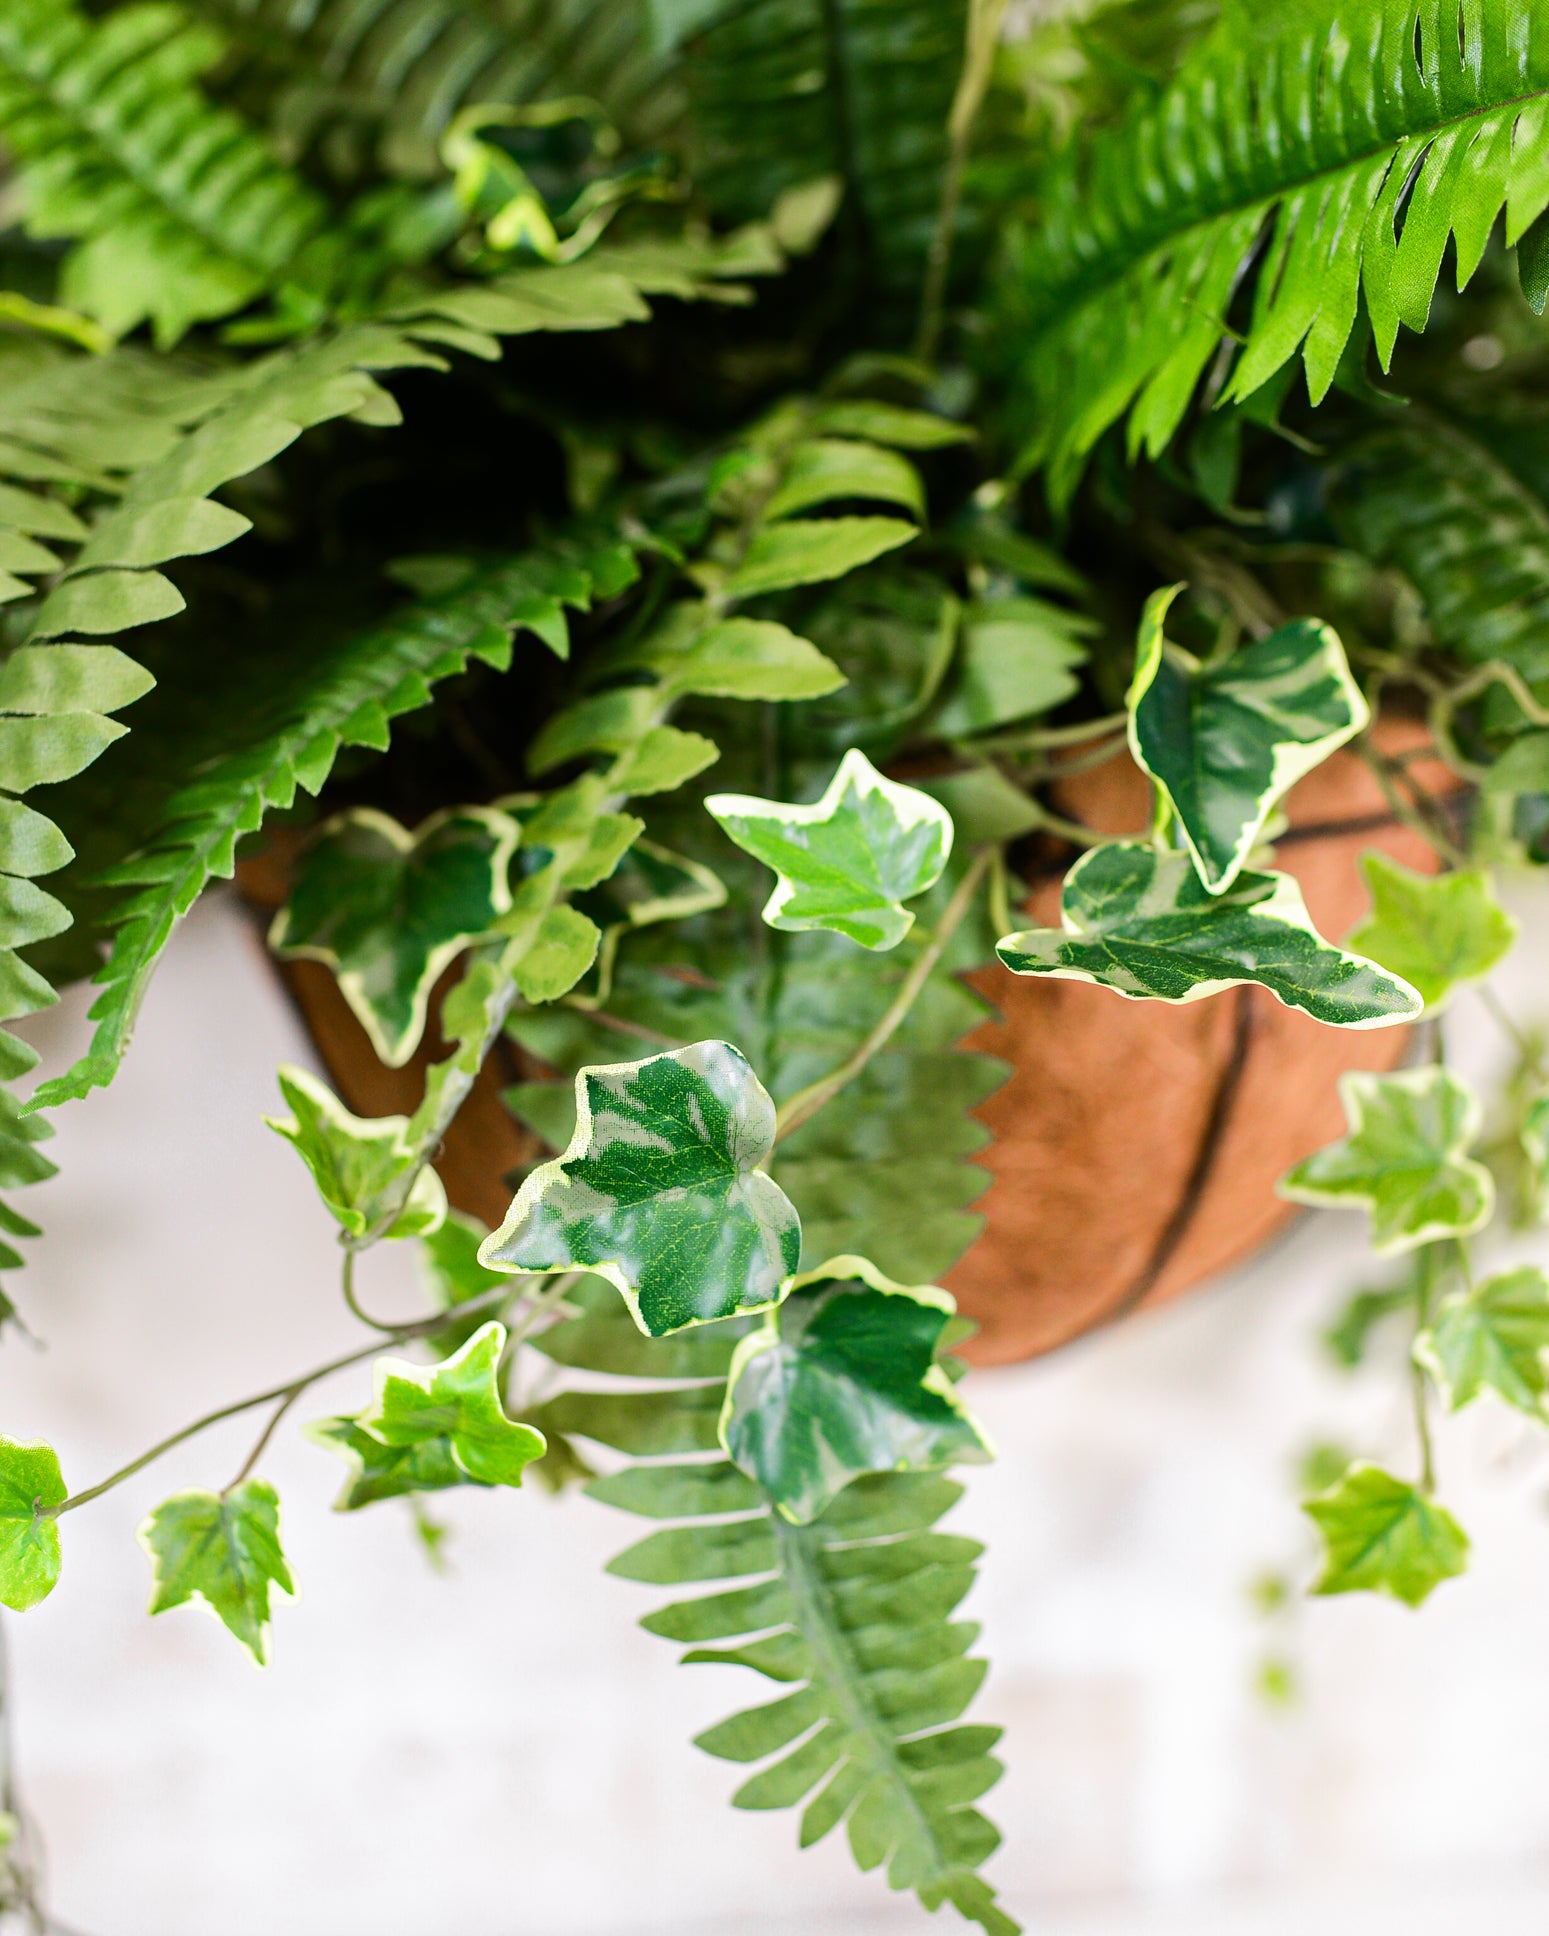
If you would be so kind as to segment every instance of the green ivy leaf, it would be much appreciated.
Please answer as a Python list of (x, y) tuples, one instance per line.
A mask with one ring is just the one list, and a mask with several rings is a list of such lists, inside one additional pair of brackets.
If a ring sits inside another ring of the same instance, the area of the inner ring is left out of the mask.
[(1309, 617), (1295, 620), (1216, 663), (1203, 664), (1164, 638), (1164, 618), (1181, 585), (1155, 592), (1147, 602), (1138, 637), (1136, 670), (1129, 694), (1131, 750), (1167, 796), (1204, 883), (1218, 893), (1236, 880), (1276, 803), (1293, 784), (1369, 723), (1369, 708), (1351, 676), (1341, 642), (1329, 626)]
[(1549, 1095), (1532, 1100), (1524, 1113), (1520, 1134), (1521, 1145), (1527, 1160), (1532, 1201), (1541, 1220), (1549, 1203)]
[(866, 1473), (936, 1470), (956, 1462), (988, 1460), (991, 1450), (936, 1357), (956, 1306), (950, 1295), (932, 1287), (899, 1286), (860, 1257), (840, 1257), (794, 1278), (785, 1301), (736, 1347), (719, 1424), (720, 1442), (733, 1461), (761, 1485), (787, 1520), (802, 1525), (816, 1519), (850, 1481)]
[(1240, 872), (1229, 889), (1214, 895), (1203, 886), (1187, 856), (1136, 842), (1111, 842), (1090, 851), (1067, 873), (1062, 896), (1062, 929), (1025, 931), (1000, 940), (996, 952), (1013, 973), (1049, 975), (1097, 983), (1130, 998), (1186, 1003), (1244, 982), (1263, 986), (1282, 1002), (1331, 1025), (1353, 1028), (1378, 1027), (1412, 1019), (1421, 1012), (1421, 999), (1407, 983), (1323, 940), (1315, 931), (1295, 880), (1279, 873)]
[(448, 1489), (472, 1483), (453, 1456), (449, 1439), (435, 1438), (404, 1446), (389, 1446), (350, 1417), (342, 1416), (313, 1422), (304, 1428), (307, 1438), (347, 1459), (352, 1469), (333, 1505), (336, 1511), (353, 1511), (385, 1499)]
[(423, 1367), (388, 1358), (377, 1361), (375, 1402), (357, 1418), (322, 1421), (310, 1435), (344, 1453), (357, 1468), (336, 1505), (347, 1510), (384, 1497), (467, 1484), (519, 1487), (525, 1467), (547, 1450), (543, 1433), (506, 1415), (500, 1399), (500, 1361), (507, 1337), (505, 1326), (493, 1321), (483, 1324), (456, 1353), (437, 1364)]
[(1378, 851), (1364, 853), (1360, 862), (1373, 898), (1371, 911), (1346, 939), (1350, 948), (1405, 978), (1421, 995), (1430, 1011), (1442, 1009), (1458, 985), (1486, 976), (1510, 950), (1518, 931), (1517, 923), (1497, 903), (1489, 873), (1483, 868), (1462, 869), (1433, 876), (1414, 873)]
[(724, 1042), (705, 1041), (636, 1062), (584, 1068), (576, 1076), (577, 1125), (566, 1152), (530, 1173), (501, 1227), (480, 1247), (480, 1263), (515, 1271), (593, 1270), (620, 1290), (641, 1330), (653, 1336), (774, 1304), (800, 1259), (800, 1222), (785, 1193), (759, 1167), (774, 1146), (775, 1106), (741, 1053)]
[(588, 971), (596, 958), (601, 937), (599, 928), (581, 912), (563, 903), (546, 912), (528, 949), (512, 972), (522, 998), (533, 1006), (551, 1002), (568, 992)]
[(1366, 1206), (1372, 1217), (1372, 1248), (1380, 1255), (1395, 1254), (1441, 1238), (1467, 1236), (1486, 1224), (1494, 1208), (1494, 1185), (1489, 1171), (1466, 1155), (1480, 1127), (1480, 1105), (1470, 1089), (1445, 1068), (1429, 1067), (1383, 1076), (1349, 1071), (1339, 1085), (1349, 1133), (1295, 1165), (1276, 1185), (1282, 1197), (1315, 1205)]
[(788, 932), (825, 927), (876, 951), (893, 948), (907, 935), (915, 917), (900, 904), (926, 891), (939, 877), (952, 848), (953, 828), (948, 812), (926, 793), (885, 779), (859, 749), (848, 751), (821, 799), (811, 806), (793, 806), (744, 795), (718, 794), (707, 797), (705, 807), (737, 845), (774, 870), (778, 882), (762, 913), (768, 925)]
[(455, 956), (489, 929), (512, 906), (508, 867), (521, 837), (517, 821), (491, 808), (461, 807), (436, 814), (412, 832), (375, 809), (354, 809), (326, 822), (297, 865), (291, 893), (270, 929), (270, 946), (281, 958), (308, 958), (327, 964), (383, 1063), (399, 1068), (413, 1055), (423, 1035), (430, 990)]
[(740, 564), (729, 574), (720, 590), (727, 599), (742, 599), (807, 584), (839, 578), (883, 554), (912, 541), (919, 533), (914, 523), (892, 518), (849, 516), (819, 519), (794, 519), (764, 527), (755, 533)]
[[(280, 1089), (293, 1114), (288, 1118), (265, 1118), (266, 1124), (294, 1145), (312, 1175), (324, 1203), (349, 1236), (359, 1237), (375, 1226), (396, 1196), (396, 1188), (417, 1160), (407, 1135), (409, 1119), (399, 1114), (367, 1119), (353, 1115), (326, 1086), (304, 1070), (288, 1065), (278, 1071)], [(444, 1186), (428, 1164), (419, 1170), (407, 1199), (386, 1235), (396, 1239), (426, 1234), (439, 1226), (448, 1209)]]
[[(812, 643), (777, 622), (734, 616), (707, 625), (677, 621), (663, 628), (642, 650), (643, 660), (661, 673), (665, 693), (750, 700), (789, 701), (821, 697), (846, 684), (844, 673)], [(699, 607), (684, 608), (697, 617)]]
[(1418, 1607), (1442, 1581), (1464, 1572), (1470, 1542), (1453, 1516), (1418, 1489), (1371, 1464), (1355, 1464), (1329, 1489), (1304, 1503), (1303, 1510), (1316, 1523), (1325, 1545), (1325, 1567), (1312, 1592), (1323, 1596), (1358, 1591), (1384, 1591), (1411, 1607)]
[(790, 455), (782, 481), (763, 509), (765, 519), (775, 521), (820, 504), (843, 500), (872, 500), (899, 505), (920, 519), (926, 514), (923, 486), (913, 465), (892, 451), (873, 444), (845, 439), (817, 438), (798, 444)]
[(21, 1612), (44, 1600), (58, 1581), (61, 1564), (60, 1536), (54, 1512), (67, 1496), (56, 1453), (48, 1445), (0, 1438), (0, 1605)]
[(1079, 690), (1075, 670), (1089, 655), (1080, 637), (1096, 629), (1093, 620), (1040, 598), (1010, 597), (973, 604), (963, 616), (961, 649), (944, 697), (931, 722), (936, 732), (947, 739), (966, 737), (1055, 708)]
[(1473, 1289), (1447, 1298), (1441, 1303), (1432, 1325), (1415, 1340), (1415, 1356), (1431, 1373), (1452, 1411), (1459, 1410), (1487, 1389), (1542, 1423), (1549, 1417), (1545, 1394), (1549, 1391), (1549, 1278), (1538, 1266), (1523, 1266), (1492, 1276)]
[(249, 1479), (221, 1494), (195, 1490), (176, 1495), (157, 1507), (139, 1527), (138, 1538), (152, 1560), (154, 1584), (149, 1610), (154, 1615), (195, 1599), (202, 1600), (261, 1666), (265, 1664), (271, 1585), (293, 1596), (295, 1589), (279, 1539), (279, 1502), (273, 1487), (263, 1480)]

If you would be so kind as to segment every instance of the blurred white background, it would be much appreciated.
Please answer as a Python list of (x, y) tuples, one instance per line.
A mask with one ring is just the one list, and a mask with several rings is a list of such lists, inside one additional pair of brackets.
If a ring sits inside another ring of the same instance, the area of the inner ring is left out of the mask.
[[(1297, 1453), (1318, 1436), (1407, 1461), (1408, 1424), (1393, 1356), (1352, 1380), (1325, 1369), (1316, 1334), (1367, 1266), (1360, 1218), (1316, 1217), (1230, 1281), (1036, 1366), (975, 1376), (970, 1391), (1003, 1456), (971, 1481), (951, 1524), (990, 1542), (974, 1603), (995, 1667), (975, 1716), (1005, 1723), (1008, 1776), (986, 1803), (1007, 1837), (989, 1872), (1008, 1907), (1046, 1936), (1426, 1936), (1463, 1927), (1542, 1936), (1549, 1887), (1549, 1453), (1503, 1413), (1477, 1407), (1442, 1432), (1442, 1492), (1475, 1539), (1474, 1568), (1418, 1614), (1361, 1596), (1314, 1603), (1266, 1624), (1247, 1588), (1266, 1567), (1310, 1577), (1312, 1545), (1291, 1493)], [(798, 1856), (792, 1815), (741, 1815), (724, 1806), (738, 1774), (689, 1746), (693, 1732), (761, 1692), (742, 1670), (676, 1666), (673, 1648), (636, 1628), (653, 1591), (602, 1575), (639, 1523), (584, 1500), (474, 1493), (446, 1496), (451, 1573), (437, 1578), (394, 1506), (335, 1518), (336, 1463), (287, 1427), (267, 1457), (302, 1598), (277, 1606), (271, 1670), (261, 1674), (202, 1608), (144, 1618), (149, 1568), (132, 1535), (142, 1512), (182, 1484), (224, 1484), (252, 1439), (246, 1419), (203, 1437), (65, 1524), (65, 1575), (48, 1604), (9, 1625), (25, 1797), (48, 1839), (56, 1914), (90, 1936), (820, 1936), (947, 1928), (852, 1870), (841, 1838)], [(199, 909), (171, 949), (116, 1087), (58, 1115), (61, 1176), (28, 1196), (47, 1233), (17, 1291), (47, 1350), (8, 1340), (0, 1354), (0, 1424), (57, 1445), (70, 1483), (87, 1485), (181, 1421), (359, 1342), (338, 1300), (329, 1224), (296, 1157), (260, 1120), (277, 1103), (273, 1067), (308, 1051), (242, 917), (218, 900)], [(1549, 1014), (1547, 895), (1505, 981), (1519, 1015)], [(1490, 1021), (1465, 1002), (1451, 1028), (1454, 1059), (1472, 1073), (1504, 1060)], [(410, 1257), (374, 1257), (364, 1290), (380, 1306), (418, 1307)], [(55, 1067), (85, 1038), (84, 1001), (73, 997), (34, 1031)], [(1301, 1700), (1276, 1711), (1254, 1689), (1267, 1650), (1295, 1660)], [(323, 1388), (313, 1414), (364, 1402), (364, 1371)], [(1508, 1253), (1549, 1255), (1545, 1242), (1517, 1238)]]

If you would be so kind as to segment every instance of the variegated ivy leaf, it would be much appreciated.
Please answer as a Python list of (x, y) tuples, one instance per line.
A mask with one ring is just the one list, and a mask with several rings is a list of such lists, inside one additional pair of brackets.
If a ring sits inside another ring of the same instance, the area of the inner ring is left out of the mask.
[(1339, 1081), (1349, 1134), (1296, 1164), (1276, 1185), (1282, 1197), (1309, 1204), (1368, 1208), (1372, 1222), (1372, 1248), (1380, 1255), (1396, 1254), (1445, 1237), (1466, 1237), (1486, 1224), (1494, 1208), (1494, 1185), (1489, 1171), (1466, 1154), (1480, 1127), (1480, 1107), (1472, 1091), (1446, 1069), (1432, 1066), (1390, 1075), (1348, 1072)]
[(548, 1273), (580, 1268), (602, 1275), (622, 1293), (640, 1329), (653, 1336), (774, 1304), (800, 1258), (800, 1225), (795, 1207), (760, 1167), (774, 1146), (775, 1106), (740, 1051), (721, 1041), (705, 1041), (636, 1062), (584, 1068), (576, 1076), (577, 1124), (565, 1153), (529, 1174), (502, 1225), (480, 1248), (479, 1262), (494, 1268)]
[(1452, 1410), (1459, 1410), (1487, 1389), (1542, 1423), (1549, 1414), (1545, 1396), (1549, 1389), (1549, 1278), (1538, 1266), (1523, 1266), (1494, 1275), (1472, 1289), (1444, 1299), (1431, 1326), (1415, 1340), (1415, 1355), (1431, 1373)]
[(1059, 930), (1029, 930), (1000, 940), (996, 952), (1012, 971), (1095, 982), (1130, 998), (1188, 1003), (1242, 982), (1261, 985), (1287, 1006), (1303, 1010), (1321, 1022), (1348, 1028), (1380, 1027), (1412, 1019), (1421, 1012), (1421, 999), (1406, 982), (1319, 937), (1294, 879), (1279, 873), (1240, 873), (1229, 888), (1214, 895), (1203, 886), (1187, 856), (1138, 842), (1111, 842), (1087, 852), (1065, 876)]
[(190, 1491), (174, 1496), (155, 1509), (138, 1528), (138, 1537), (152, 1561), (154, 1583), (149, 1609), (153, 1615), (196, 1599), (204, 1602), (261, 1666), (265, 1664), (271, 1585), (291, 1595), (296, 1591), (279, 1541), (279, 1501), (271, 1484), (251, 1478), (222, 1493)]
[(1531, 1192), (1531, 1201), (1541, 1219), (1549, 1208), (1549, 1095), (1531, 1101), (1524, 1114), (1520, 1135), (1521, 1145), (1527, 1159)]
[(1312, 1592), (1323, 1596), (1363, 1590), (1386, 1592), (1410, 1607), (1418, 1607), (1443, 1580), (1459, 1575), (1466, 1569), (1469, 1541), (1453, 1516), (1414, 1485), (1398, 1479), (1374, 1465), (1362, 1463), (1353, 1466), (1327, 1490), (1304, 1503), (1303, 1509), (1319, 1529), (1325, 1548), (1324, 1569)]
[(915, 918), (901, 904), (926, 891), (939, 877), (952, 848), (952, 820), (941, 804), (922, 791), (885, 779), (859, 749), (848, 751), (821, 799), (810, 806), (794, 806), (744, 795), (718, 794), (707, 797), (706, 808), (736, 844), (776, 872), (777, 884), (762, 913), (769, 926), (788, 931), (828, 928), (876, 951), (894, 947), (905, 937)]
[(58, 1581), (61, 1563), (60, 1539), (55, 1511), (67, 1496), (56, 1454), (49, 1445), (0, 1438), (0, 1605), (21, 1612), (44, 1600)]
[(781, 1305), (736, 1347), (719, 1425), (720, 1441), (732, 1460), (763, 1487), (786, 1519), (802, 1525), (818, 1517), (848, 1482), (868, 1472), (933, 1470), (961, 1461), (983, 1462), (992, 1455), (983, 1434), (962, 1403), (936, 1356), (956, 1305), (948, 1294), (934, 1288), (898, 1286), (863, 1258), (844, 1256), (794, 1278)]
[(1517, 923), (1497, 903), (1488, 871), (1477, 867), (1431, 876), (1415, 873), (1377, 851), (1363, 854), (1361, 863), (1372, 897), (1372, 910), (1346, 938), (1349, 947), (1407, 979), (1432, 1011), (1443, 1008), (1457, 985), (1484, 977), (1509, 952), (1518, 932)]
[(423, 1035), (430, 990), (459, 951), (487, 932), (511, 906), (509, 864), (521, 837), (519, 824), (507, 814), (484, 807), (460, 807), (434, 815), (413, 832), (375, 809), (355, 809), (326, 822), (298, 862), (290, 894), (270, 930), (270, 947), (281, 957), (319, 960), (333, 970), (343, 995), (369, 1035), (379, 1058), (390, 1067), (400, 1067), (413, 1055)]
[(1128, 695), (1130, 743), (1136, 759), (1153, 777), (1171, 805), (1203, 882), (1218, 893), (1235, 881), (1276, 803), (1294, 783), (1369, 723), (1369, 709), (1349, 670), (1342, 645), (1330, 627), (1312, 618), (1297, 619), (1218, 662), (1204, 664), (1163, 637), (1166, 614), (1181, 585), (1153, 593), (1140, 624), (1135, 675)]
[(326, 1419), (309, 1428), (309, 1436), (347, 1456), (355, 1470), (335, 1506), (346, 1511), (383, 1498), (468, 1484), (520, 1487), (525, 1466), (544, 1454), (547, 1440), (533, 1427), (506, 1417), (500, 1397), (499, 1368), (507, 1334), (503, 1325), (492, 1321), (481, 1326), (456, 1353), (435, 1365), (423, 1367), (387, 1358), (377, 1361), (375, 1402), (356, 1418)]
[[(324, 1204), (350, 1237), (359, 1237), (375, 1227), (395, 1200), (403, 1178), (417, 1162), (408, 1137), (409, 1119), (399, 1114), (367, 1119), (353, 1115), (327, 1087), (301, 1068), (285, 1065), (277, 1072), (280, 1088), (293, 1113), (289, 1118), (265, 1118), (268, 1125), (294, 1145), (313, 1177)], [(439, 1226), (446, 1214), (447, 1200), (441, 1180), (427, 1164), (418, 1171), (408, 1197), (385, 1234), (393, 1239), (423, 1235)]]

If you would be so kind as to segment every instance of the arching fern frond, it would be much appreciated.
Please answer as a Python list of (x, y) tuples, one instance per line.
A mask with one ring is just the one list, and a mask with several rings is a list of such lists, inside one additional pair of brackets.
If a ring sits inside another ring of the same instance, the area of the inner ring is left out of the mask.
[(555, 549), (476, 569), (455, 591), (412, 604), (376, 628), (280, 639), (257, 661), (236, 655), (210, 663), (206, 643), (181, 637), (155, 663), (161, 682), (123, 752), (102, 764), (61, 815), (82, 849), (98, 860), (104, 842), (90, 840), (92, 819), (120, 858), (88, 884), (110, 889), (113, 902), (97, 926), (112, 937), (98, 980), (105, 986), (90, 1012), (97, 1026), (90, 1050), (69, 1072), (41, 1086), (36, 1102), (51, 1107), (113, 1080), (152, 973), (178, 921), (212, 880), (231, 877), (239, 838), (260, 828), (270, 809), (290, 807), (299, 792), (317, 794), (344, 746), (386, 747), (394, 717), (429, 703), (432, 686), (479, 659), (503, 671), (510, 664), (514, 631), (529, 626), (549, 640), (564, 639), (567, 607), (582, 607), (627, 583), (635, 571), (629, 553), (607, 542), (577, 558)]
[(1450, 239), (1460, 288), (1471, 278), (1503, 208), (1507, 243), (1517, 243), (1549, 203), (1549, 4), (1544, 0), (1293, 0), (1268, 8), (1237, 0), (1166, 88), (1063, 162), (1047, 186), (1040, 228), (1015, 254), (1012, 333), (1031, 418), (1030, 458), (1048, 464), (1056, 498), (1069, 492), (1084, 455), (1106, 428), (1128, 412), (1131, 447), (1155, 454), (1167, 444), (1217, 351), (1229, 358), (1212, 389), (1220, 401), (1249, 396), (1300, 350), (1314, 402), (1328, 391), (1364, 300), (1380, 361), (1390, 363), (1399, 327), (1423, 328)]
[[(1342, 456), (1332, 476), (1328, 508), (1345, 541), (1376, 562), (1398, 568), (1418, 590), (1438, 645), (1470, 664), (1503, 661), (1516, 669), (1540, 698), (1549, 698), (1549, 504), (1471, 428), (1428, 412), (1411, 415), (1360, 440)], [(1522, 718), (1498, 691), (1490, 702), (1497, 716)]]
[(689, 1647), (684, 1661), (744, 1665), (789, 1690), (771, 1703), (739, 1713), (696, 1738), (705, 1751), (738, 1764), (762, 1763), (734, 1794), (733, 1805), (754, 1810), (804, 1806), (799, 1837), (809, 1847), (843, 1823), (860, 1868), (885, 1868), (892, 1888), (913, 1890), (930, 1910), (948, 1902), (991, 1936), (1016, 1936), (1017, 1927), (977, 1871), (999, 1843), (998, 1832), (972, 1804), (999, 1779), (998, 1728), (960, 1722), (983, 1678), (985, 1663), (968, 1657), (979, 1628), (950, 1618), (973, 1582), (978, 1542), (932, 1530), (962, 1490), (940, 1474), (887, 1474), (854, 1481), (811, 1525), (793, 1526), (774, 1511), (766, 1493), (719, 1454), (716, 1425), (739, 1322), (697, 1328), (667, 1341), (642, 1338), (611, 1288), (589, 1278), (572, 1298), (582, 1315), (543, 1334), (537, 1347), (566, 1368), (652, 1382), (652, 1390), (564, 1391), (529, 1415), (551, 1435), (586, 1437), (638, 1461), (587, 1487), (602, 1502), (667, 1524), (617, 1557), (610, 1572), (672, 1589), (716, 1584), (716, 1590), (677, 1601), (642, 1622), (650, 1631)]
[(826, 174), (838, 178), (847, 190), (847, 214), (862, 261), (894, 294), (914, 290), (932, 237), (946, 155), (947, 119), (962, 63), (966, 9), (963, 0), (732, 0), (732, 4), (659, 7), (668, 26), (680, 13), (692, 24), (684, 42), (684, 78), (690, 98), (689, 140), (691, 172), (720, 208), (739, 220), (759, 216), (784, 190)]
[(298, 260), (329, 223), (329, 207), (229, 110), (212, 106), (196, 79), (220, 55), (220, 38), (190, 23), (179, 7), (152, 0), (91, 20), (68, 0), (9, 0), (0, 10), (0, 139), (19, 162), (19, 185), (30, 233), (75, 242), (62, 270), (61, 296), (119, 337), (148, 319), (161, 346), (174, 344), (193, 323), (230, 315), (290, 277), (308, 280)]
[(630, 142), (650, 142), (672, 123), (681, 98), (667, 63), (648, 43), (645, 7), (636, 0), (300, 0), (188, 0), (191, 7), (225, 26), (243, 60), (234, 82), (240, 94), (263, 98), (268, 126), (282, 152), (294, 156), (325, 143), (329, 158), (353, 173), (369, 155), (392, 173), (418, 178), (438, 172), (437, 144), (450, 121), (465, 104), (522, 104), (557, 96), (583, 96), (599, 102)]

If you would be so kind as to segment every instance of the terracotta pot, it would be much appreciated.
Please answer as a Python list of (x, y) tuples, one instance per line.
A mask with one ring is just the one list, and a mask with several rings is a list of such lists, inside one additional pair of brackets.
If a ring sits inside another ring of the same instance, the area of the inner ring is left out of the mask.
[[(1090, 985), (1016, 978), (995, 966), (969, 977), (1001, 1012), (964, 1042), (1010, 1063), (1011, 1077), (976, 1113), (995, 1138), (977, 1159), (993, 1179), (979, 1204), (986, 1228), (946, 1282), (981, 1329), (965, 1353), (977, 1363), (1006, 1363), (1040, 1354), (1143, 1305), (1175, 1296), (1254, 1250), (1294, 1213), (1272, 1190), (1285, 1168), (1342, 1130), (1335, 1082), (1344, 1069), (1390, 1069), (1406, 1054), (1409, 1029), (1342, 1033), (1286, 1009), (1262, 991), (1238, 991), (1183, 1008), (1129, 1001)], [(1279, 863), (1298, 877), (1320, 932), (1342, 936), (1366, 910), (1357, 856), (1374, 845), (1415, 869), (1435, 864), (1426, 843), (1396, 821), (1363, 762), (1344, 751), (1302, 781), (1286, 802), (1293, 833), (1279, 847)], [(340, 1095), (360, 1115), (411, 1111), (420, 1098), (425, 1066), (447, 1052), (435, 1028), (403, 1070), (384, 1068), (323, 965), (301, 961), (276, 964)], [(508, 1209), (514, 1174), (545, 1151), (499, 1103), (500, 1089), (527, 1074), (515, 1045), (501, 1043), (449, 1133), (436, 1164), (454, 1205), (496, 1225)], [(1126, 759), (1066, 782), (1058, 802), (1068, 815), (1108, 833), (1134, 832), (1147, 821), (1147, 782)], [(297, 837), (290, 834), (238, 869), (238, 891), (265, 918), (282, 901)], [(1060, 876), (1052, 868), (1026, 903), (1032, 922), (1058, 923)], [(1425, 742), (1420, 727), (1385, 721), (1378, 738), (1391, 755)], [(1456, 785), (1445, 767), (1426, 761), (1414, 773), (1432, 793)]]
[[(1348, 1032), (1318, 1024), (1262, 991), (1241, 989), (1185, 1007), (1130, 1001), (1090, 984), (1015, 977), (993, 968), (968, 978), (1001, 1012), (963, 1043), (1006, 1060), (1014, 1072), (975, 1113), (995, 1139), (976, 1159), (993, 1177), (977, 1207), (986, 1219), (983, 1235), (944, 1282), (981, 1329), (965, 1352), (977, 1364), (1007, 1363), (1037, 1356), (1140, 1307), (1176, 1296), (1242, 1258), (1272, 1236), (1295, 1212), (1273, 1192), (1279, 1175), (1344, 1129), (1336, 1079), (1346, 1070), (1386, 1070), (1405, 1058), (1409, 1028)], [(1373, 775), (1354, 752), (1338, 752), (1297, 786), (1285, 802), (1292, 832), (1277, 848), (1278, 865), (1297, 876), (1319, 932), (1336, 939), (1348, 932), (1368, 906), (1357, 856), (1375, 846), (1415, 870), (1436, 866), (1430, 847), (1392, 814)], [(1071, 780), (1060, 792), (1064, 812), (1107, 833), (1135, 832), (1147, 822), (1148, 794), (1145, 777), (1125, 758)], [(1058, 924), (1060, 880), (1039, 881), (1026, 906), (1033, 924)], [(1420, 726), (1384, 720), (1376, 737), (1394, 756), (1426, 743)], [(1458, 783), (1440, 762), (1423, 761), (1411, 770), (1432, 794), (1449, 794)]]

